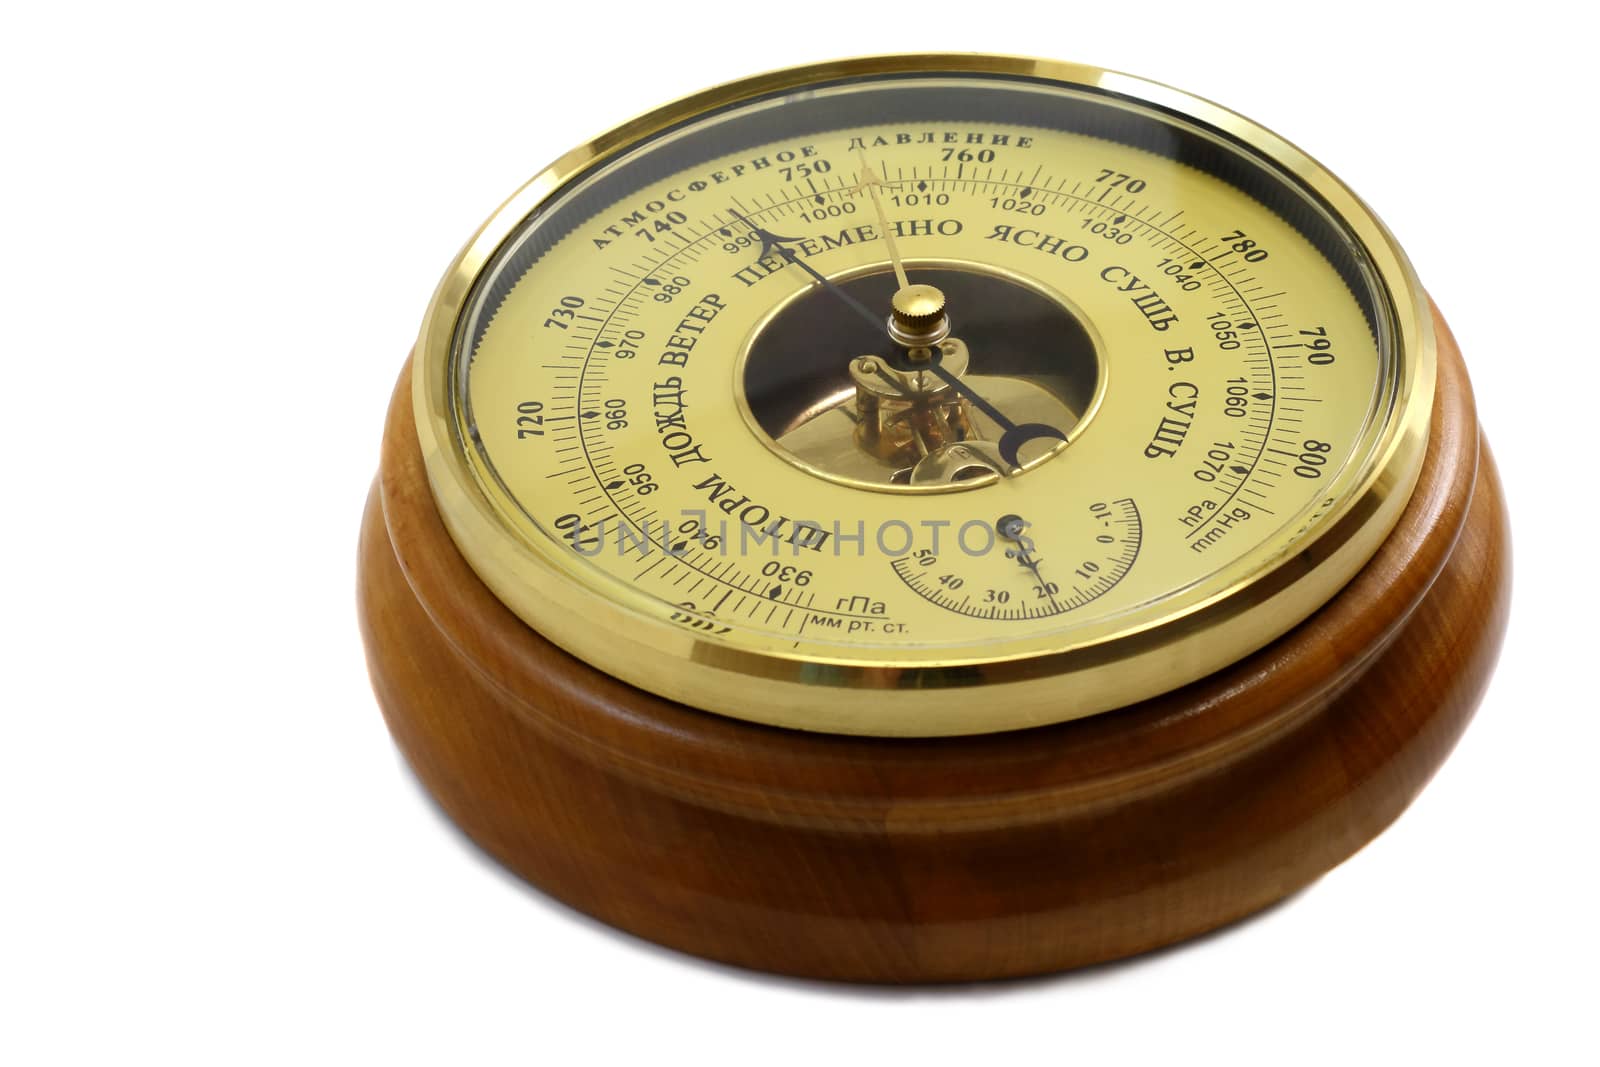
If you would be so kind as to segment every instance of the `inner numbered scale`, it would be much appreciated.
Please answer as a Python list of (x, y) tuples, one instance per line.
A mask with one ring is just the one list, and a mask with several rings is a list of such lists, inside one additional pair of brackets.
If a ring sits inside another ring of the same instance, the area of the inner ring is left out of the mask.
[[(1042, 894), (1029, 911), (1088, 906), (1096, 864), (1151, 891), (1184, 862), (1173, 824), (1122, 843), (1116, 860), (1041, 853), (984, 889), (981, 854), (1091, 827), (1089, 806), (1156, 817), (1184, 781), (1232, 775), (1321, 711), (1331, 714), (1433, 589), (1476, 504), (1498, 532), (1498, 498), (1477, 490), (1477, 433), (1452, 346), (1444, 369), (1432, 314), (1402, 251), (1358, 199), (1299, 150), (1235, 114), (1162, 86), (1088, 68), (986, 56), (896, 56), (785, 71), (726, 86), (648, 114), (558, 161), (504, 205), (459, 256), (428, 310), (368, 529), (428, 625), (405, 629), (408, 681), (386, 679), (388, 611), (362, 580), (373, 672), (397, 738), (458, 820), (512, 866), (588, 910), (672, 944), (758, 966), (843, 977), (974, 977), (1066, 966), (1168, 942), (1261, 906), (1354, 850), (1285, 883), (1282, 870), (1231, 893), (1207, 889), (1191, 918), (1127, 943), (1043, 925), (1045, 947), (1005, 958), (952, 954), (937, 906), (906, 887), (912, 844), (952, 833), (1000, 835), (923, 861), (973, 886), (978, 931), (997, 894)], [(828, 866), (860, 851), (832, 889), (798, 903), (782, 876), (701, 884), (743, 834), (747, 842)], [(1407, 537), (1440, 557), (1434, 565), (1409, 557), (1410, 599), (1394, 602), (1392, 579), (1339, 630), (1311, 637)], [(622, 889), (695, 817), (728, 832), (723, 846), (697, 845), (666, 888)], [(610, 797), (607, 860), (575, 860), (569, 816), (587, 790)], [(1499, 638), (1504, 583), (1478, 560), (1476, 637), (1456, 643), (1487, 663)], [(1058, 777), (1031, 810), (1000, 784), (1009, 764), (1017, 788), (1047, 764)], [(1425, 714), (1465, 722), (1475, 691), (1451, 694)], [(863, 943), (910, 938), (909, 956), (864, 962)], [(1073, 765), (1109, 745), (1129, 763), (1114, 775)], [(1233, 705), (1194, 730), (1209, 685), (1225, 687)], [(1300, 642), (1329, 662), (1260, 670)], [(894, 885), (898, 916), (871, 902), (886, 889), (850, 884), (874, 871)], [(462, 728), (495, 774), (437, 762), (464, 759)], [(1418, 499), (1443, 478), (1445, 515), (1421, 516)], [(1456, 410), (1453, 457), (1441, 455), (1440, 409)], [(1384, 797), (1338, 802), (1394, 815), (1394, 784)], [(772, 949), (775, 923), (812, 947)], [(720, 898), (761, 912), (712, 918)], [(433, 596), (425, 571), (460, 568)], [(699, 903), (662, 904), (690, 880)]]

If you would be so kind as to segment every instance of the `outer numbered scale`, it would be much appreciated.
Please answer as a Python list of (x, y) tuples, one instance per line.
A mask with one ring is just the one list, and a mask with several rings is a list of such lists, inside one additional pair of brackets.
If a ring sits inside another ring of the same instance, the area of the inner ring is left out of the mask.
[(1228, 923), (1290, 893), (1351, 854), (1399, 814), (1451, 748), (1482, 693), (1504, 625), (1509, 578), (1503, 505), (1457, 352), (1392, 237), (1353, 194), (1303, 153), (1242, 117), (1169, 88), (1087, 67), (989, 56), (911, 55), (848, 61), (763, 75), (665, 106), (563, 157), (506, 202), (445, 274), (396, 393), (361, 541), (361, 606), (373, 679), (394, 736), (428, 788), (476, 841), (531, 882), (607, 922), (691, 952), (773, 971), (856, 980), (927, 981), (1028, 974), (1129, 955)]

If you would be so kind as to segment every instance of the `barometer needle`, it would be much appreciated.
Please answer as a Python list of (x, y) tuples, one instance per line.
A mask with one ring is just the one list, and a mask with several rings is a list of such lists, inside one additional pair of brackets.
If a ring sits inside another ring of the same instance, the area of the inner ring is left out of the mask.
[(885, 329), (884, 320), (851, 295), (832, 283), (803, 260), (787, 244), (801, 239), (790, 237), (781, 237), (755, 224), (736, 210), (730, 209), (730, 213), (764, 242), (759, 258), (768, 259), (775, 252), (789, 264), (797, 266), (818, 284), (841, 300), (865, 319), (879, 332)]
[(857, 191), (865, 190), (872, 200), (889, 253), (899, 287), (903, 290), (909, 288), (910, 284), (887, 215), (877, 191), (880, 182), (876, 174), (867, 163), (864, 152), (860, 156), (862, 165), (858, 175)]
[[(997, 444), (1000, 455), (1012, 467), (1012, 474), (1021, 471), (1020, 448), (1030, 441), (1043, 438), (1065, 440), (1065, 434), (1057, 428), (1038, 423), (1016, 424), (956, 375), (934, 360), (925, 368), (935, 374), (947, 386), (980, 410), (1001, 428), (1003, 434)], [(797, 266), (816, 283), (847, 305), (879, 331), (887, 331), (887, 320), (874, 313), (852, 295), (833, 283), (803, 260), (795, 250), (786, 246), (801, 239), (779, 236), (754, 223), (735, 209), (729, 208), (730, 214), (762, 240), (761, 260), (769, 258), (775, 253), (787, 263)]]

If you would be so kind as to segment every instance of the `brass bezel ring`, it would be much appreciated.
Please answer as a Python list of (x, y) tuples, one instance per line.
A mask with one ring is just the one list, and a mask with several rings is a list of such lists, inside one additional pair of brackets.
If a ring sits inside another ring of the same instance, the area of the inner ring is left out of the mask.
[[(506, 605), (559, 646), (625, 681), (692, 706), (762, 723), (816, 731), (893, 736), (941, 736), (1018, 729), (1076, 718), (1133, 703), (1197, 679), (1259, 648), (1311, 614), (1353, 577), (1393, 528), (1415, 485), (1426, 448), (1435, 380), (1436, 340), (1421, 283), (1391, 234), (1350, 189), (1292, 144), (1232, 111), (1161, 84), (1088, 66), (1011, 56), (929, 53), (855, 58), (773, 71), (695, 94), (620, 125), (559, 158), (505, 202), (458, 254), (433, 296), (417, 343), (414, 400), (418, 432), (433, 494), (447, 528), (474, 570)], [(474, 470), (460, 443), (450, 381), (456, 330), (481, 272), (526, 216), (568, 185), (650, 136), (719, 108), (835, 80), (887, 74), (994, 74), (1116, 94), (1167, 111), (1239, 142), (1299, 181), (1361, 242), (1387, 300), (1398, 371), (1390, 401), (1357, 444), (1366, 464), (1291, 555), (1253, 553), (1205, 580), (1204, 594), (1179, 609), (1119, 630), (1069, 642), (1060, 633), (999, 658), (906, 648), (896, 659), (843, 646), (798, 653), (787, 639), (734, 648), (671, 620), (672, 606), (604, 572), (579, 577), (557, 547), (522, 537)], [(974, 686), (982, 686), (982, 715), (973, 714)]]

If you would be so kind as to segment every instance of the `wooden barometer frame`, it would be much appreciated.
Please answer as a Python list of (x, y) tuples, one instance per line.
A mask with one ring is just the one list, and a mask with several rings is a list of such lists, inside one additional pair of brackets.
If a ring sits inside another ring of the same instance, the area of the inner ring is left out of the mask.
[[(1453, 337), (1434, 311), (1437, 374), (1422, 470), (1392, 532), (1353, 579), (1286, 635), (1201, 680), (1098, 716), (1008, 732), (929, 738), (852, 736), (787, 729), (706, 712), (633, 687), (556, 647), (497, 598), (460, 552), (435, 501), (419, 437), (410, 360), (396, 388), (360, 536), (358, 603), (373, 685), (394, 738), (423, 783), (457, 824), (509, 869), (582, 911), (666, 946), (752, 968), (810, 977), (875, 982), (953, 981), (1035, 974), (1128, 956), (1199, 934), (1246, 916), (1299, 889), (1364, 846), (1402, 812), (1447, 756), (1484, 693), (1507, 620), (1511, 569), (1504, 500)], [(607, 137), (637, 137), (627, 125)]]

